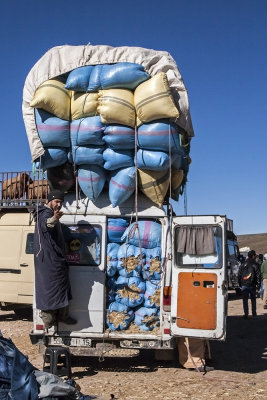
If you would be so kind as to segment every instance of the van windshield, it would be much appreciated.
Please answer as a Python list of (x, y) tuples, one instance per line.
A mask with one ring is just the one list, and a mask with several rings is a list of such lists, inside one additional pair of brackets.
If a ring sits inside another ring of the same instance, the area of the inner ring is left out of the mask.
[(178, 266), (194, 268), (222, 268), (222, 229), (218, 226), (180, 226), (176, 228), (175, 235), (175, 245), (176, 263)]
[(73, 265), (77, 265), (98, 266), (101, 261), (101, 235), (102, 229), (100, 225), (94, 225), (87, 223), (80, 223), (76, 225), (68, 225), (62, 224), (62, 228), (66, 244), (66, 256), (68, 264)]

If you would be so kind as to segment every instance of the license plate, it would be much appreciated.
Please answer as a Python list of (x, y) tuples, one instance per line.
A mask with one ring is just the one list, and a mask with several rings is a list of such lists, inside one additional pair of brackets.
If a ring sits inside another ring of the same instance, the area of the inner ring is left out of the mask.
[(65, 337), (50, 337), (49, 344), (52, 345), (63, 345), (77, 347), (91, 347), (91, 339), (83, 338), (77, 338), (73, 337), (69, 338)]

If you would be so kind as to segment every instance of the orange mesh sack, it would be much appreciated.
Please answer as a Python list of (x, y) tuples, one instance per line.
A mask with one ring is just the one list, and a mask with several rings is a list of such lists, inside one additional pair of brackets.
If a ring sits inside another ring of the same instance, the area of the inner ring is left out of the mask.
[(162, 206), (163, 202), (168, 190), (169, 184), (169, 169), (161, 171), (142, 170), (138, 169), (138, 184), (139, 190), (145, 194), (149, 199), (159, 206)]
[(103, 90), (99, 91), (99, 100), (98, 113), (100, 114), (102, 123), (108, 124), (113, 123), (134, 127), (135, 125), (136, 117), (134, 103), (134, 99), (133, 92), (129, 90), (125, 89), (110, 89), (108, 90)]
[(179, 113), (175, 105), (170, 91), (166, 74), (162, 72), (157, 74), (150, 79), (139, 85), (136, 89), (134, 93), (134, 101), (136, 110), (137, 118), (137, 125), (160, 119), (169, 118), (179, 118)]
[(71, 119), (74, 120), (86, 117), (91, 117), (97, 115), (98, 97), (99, 97), (98, 93), (88, 93), (72, 92), (71, 101)]
[(34, 95), (34, 97), (30, 104), (31, 107), (40, 108), (64, 120), (70, 120), (70, 104), (71, 92), (64, 88), (65, 84), (55, 79), (52, 79), (45, 82), (39, 86)]

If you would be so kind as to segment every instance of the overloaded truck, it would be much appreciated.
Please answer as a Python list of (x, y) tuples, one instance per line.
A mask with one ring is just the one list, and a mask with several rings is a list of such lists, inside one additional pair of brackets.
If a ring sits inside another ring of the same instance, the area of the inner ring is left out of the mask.
[[(133, 47), (87, 46), (62, 46), (51, 49), (34, 65), (25, 82), (23, 97), (23, 115), (31, 152), (35, 179), (30, 182), (36, 189), (31, 205), (38, 207), (45, 199), (45, 187), (59, 189), (65, 193), (62, 222), (72, 293), (70, 313), (78, 322), (72, 326), (60, 322), (46, 331), (34, 303), (34, 326), (31, 335), (32, 342), (68, 346), (73, 352), (81, 348), (83, 354), (91, 354), (109, 348), (172, 350), (176, 345), (176, 337), (181, 336), (215, 339), (224, 339), (225, 333), (227, 290), (227, 270), (226, 247), (227, 218), (223, 215), (195, 215), (175, 216), (171, 201), (178, 201), (186, 184), (190, 161), (190, 144), (193, 132), (186, 89), (175, 61), (167, 52)], [(46, 173), (46, 187), (40, 178)], [(20, 204), (28, 204), (27, 195)]]

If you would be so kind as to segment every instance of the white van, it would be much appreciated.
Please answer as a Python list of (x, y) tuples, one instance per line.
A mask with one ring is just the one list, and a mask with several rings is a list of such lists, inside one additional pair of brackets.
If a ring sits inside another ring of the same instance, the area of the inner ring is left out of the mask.
[[(129, 222), (135, 222), (134, 203), (133, 197), (118, 207), (112, 208), (106, 194), (102, 193), (95, 204), (87, 199), (75, 201), (73, 195), (66, 195), (63, 210), (64, 214), (61, 220), (69, 243), (78, 240), (79, 246), (74, 246), (68, 253), (69, 271), (73, 298), (70, 303), (70, 315), (77, 320), (77, 324), (72, 326), (61, 323), (46, 332), (38, 310), (34, 308), (34, 327), (30, 336), (33, 343), (41, 342), (47, 345), (68, 345), (72, 352), (82, 347), (82, 355), (97, 353), (103, 347), (137, 349), (175, 349), (175, 337), (182, 336), (224, 340), (226, 327), (227, 284), (226, 249), (226, 217), (218, 215), (204, 216), (190, 216), (172, 217), (169, 209), (165, 210), (157, 207), (147, 198), (142, 195), (138, 196), (138, 221), (153, 220), (161, 223), (161, 249), (162, 257), (161, 266), (162, 270), (160, 290), (160, 304), (157, 327), (150, 331), (143, 331), (136, 326), (132, 329), (133, 321), (127, 330), (112, 330), (107, 327), (107, 319), (107, 230), (108, 218), (128, 218)], [(183, 229), (187, 229), (194, 235), (197, 230), (201, 232), (203, 239), (208, 231), (216, 248), (212, 254), (200, 255), (177, 251), (177, 245)]]
[(34, 271), (33, 245), (34, 225), (32, 215), (26, 207), (8, 207), (10, 208), (1, 209), (0, 214), (0, 309), (7, 310), (14, 310), (16, 314), (20, 316), (28, 308), (32, 314), (33, 293)]

